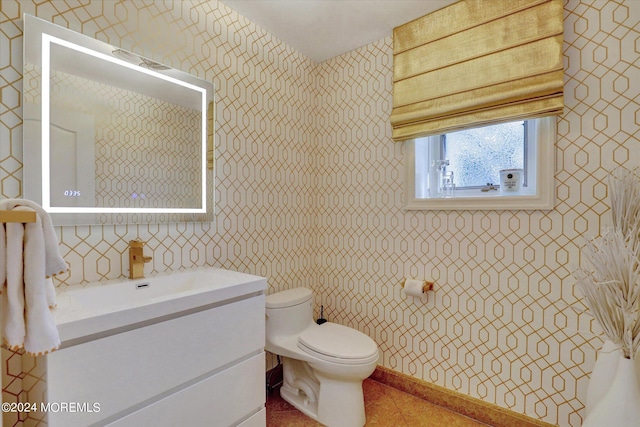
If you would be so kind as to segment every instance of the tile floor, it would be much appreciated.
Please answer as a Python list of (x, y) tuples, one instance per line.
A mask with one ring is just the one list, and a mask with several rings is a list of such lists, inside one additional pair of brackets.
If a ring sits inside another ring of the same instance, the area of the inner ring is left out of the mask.
[[(371, 379), (366, 379), (363, 384), (366, 417), (367, 417), (366, 427), (435, 427), (439, 426), (452, 427), (481, 427), (486, 425), (393, 388)], [(279, 390), (275, 390), (267, 399), (266, 407), (267, 413), (267, 427), (315, 427), (323, 425), (304, 415), (280, 397)]]

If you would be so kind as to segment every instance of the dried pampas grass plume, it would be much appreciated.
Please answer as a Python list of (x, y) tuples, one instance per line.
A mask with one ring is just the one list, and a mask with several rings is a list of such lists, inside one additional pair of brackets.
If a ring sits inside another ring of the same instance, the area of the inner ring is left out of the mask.
[(625, 358), (633, 358), (640, 348), (640, 256), (636, 229), (628, 236), (623, 235), (620, 229), (613, 229), (605, 232), (602, 237), (589, 240), (583, 250), (585, 264), (573, 273), (584, 296), (584, 301), (593, 316), (601, 326), (606, 337), (622, 349)]
[(620, 230), (624, 236), (634, 233), (640, 232), (640, 168), (636, 168), (629, 170), (619, 167), (610, 174), (608, 179), (609, 195), (611, 202), (611, 207), (613, 227)]
[(609, 174), (608, 186), (612, 216), (613, 228), (605, 232), (601, 237), (588, 240), (582, 252), (584, 259), (583, 265), (574, 271), (574, 276), (584, 296), (584, 301), (590, 312), (602, 328), (606, 337), (621, 348), (626, 358), (634, 358), (640, 349), (640, 167), (630, 170), (620, 167)]

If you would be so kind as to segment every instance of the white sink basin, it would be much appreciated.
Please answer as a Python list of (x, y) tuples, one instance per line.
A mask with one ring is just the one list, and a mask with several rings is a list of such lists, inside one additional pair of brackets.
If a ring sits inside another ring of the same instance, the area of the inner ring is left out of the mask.
[(96, 338), (96, 335), (107, 335), (157, 321), (183, 314), (191, 311), (195, 312), (247, 294), (264, 292), (267, 286), (265, 278), (217, 268), (200, 268), (179, 272), (174, 272), (141, 279), (132, 280), (126, 279), (67, 287), (57, 295), (57, 308), (53, 311), (63, 345)]

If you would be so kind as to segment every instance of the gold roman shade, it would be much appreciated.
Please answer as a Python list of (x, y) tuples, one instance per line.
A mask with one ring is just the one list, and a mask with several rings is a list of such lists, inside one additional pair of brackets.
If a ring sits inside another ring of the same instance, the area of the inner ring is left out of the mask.
[(562, 55), (563, 33), (563, 0), (462, 0), (447, 7), (398, 27), (393, 31), (394, 59), (393, 84), (393, 110), (391, 116), (394, 140), (399, 141), (493, 123), (561, 114), (563, 110), (563, 66)]

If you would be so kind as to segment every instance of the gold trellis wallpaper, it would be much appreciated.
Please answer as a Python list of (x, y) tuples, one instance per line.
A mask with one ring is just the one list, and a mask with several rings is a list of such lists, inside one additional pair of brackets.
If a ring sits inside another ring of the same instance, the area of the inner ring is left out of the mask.
[[(559, 118), (556, 157), (556, 205), (553, 211), (504, 211), (410, 212), (402, 210), (404, 185), (403, 148), (390, 139), (392, 50), (390, 37), (317, 65), (217, 1), (59, 1), (3, 0), (0, 4), (0, 138), (0, 191), (4, 198), (21, 195), (21, 13), (27, 12), (213, 81), (217, 86), (216, 215), (213, 223), (58, 228), (63, 251), (71, 269), (58, 286), (126, 276), (126, 241), (136, 237), (146, 240), (154, 258), (148, 273), (208, 264), (268, 276), (271, 291), (297, 286), (313, 287), (330, 320), (358, 328), (374, 338), (382, 350), (384, 366), (560, 426), (579, 426), (588, 379), (600, 341), (589, 318), (568, 308), (578, 300), (570, 273), (578, 258), (584, 236), (595, 235), (609, 223), (606, 175), (616, 165), (637, 166), (639, 145), (640, 9), (635, 0), (565, 0), (565, 114)], [(26, 400), (39, 381), (38, 365), (4, 352), (4, 400)], [(424, 304), (404, 297), (399, 285), (404, 277), (435, 278), (436, 290)]]

